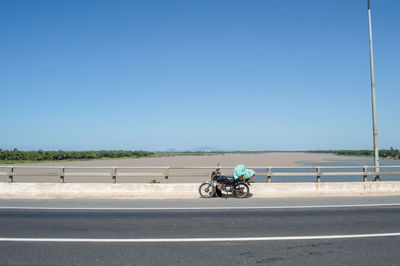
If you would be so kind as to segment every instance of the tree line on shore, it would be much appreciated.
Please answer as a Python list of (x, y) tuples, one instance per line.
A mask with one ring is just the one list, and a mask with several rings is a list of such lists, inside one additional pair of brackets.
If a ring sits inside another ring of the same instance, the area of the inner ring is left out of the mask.
[[(374, 156), (374, 151), (372, 150), (327, 150), (323, 151), (319, 150), (320, 151), (311, 151), (309, 152), (322, 153), (332, 153), (336, 155), (353, 156)], [(388, 158), (399, 159), (400, 157), (400, 151), (391, 147), (392, 148), (388, 150), (386, 149), (379, 150), (379, 157)]]
[(0, 160), (5, 161), (43, 161), (66, 160), (85, 160), (92, 159), (115, 158), (134, 158), (151, 156), (155, 153), (143, 151), (135, 151), (113, 150), (87, 151), (64, 151), (60, 150), (56, 151), (44, 151), (40, 150), (36, 151), (21, 151), (16, 149), (12, 150), (4, 150), (0, 149)]
[[(64, 151), (60, 150), (56, 151), (44, 151), (40, 150), (36, 151), (21, 151), (16, 149), (10, 150), (4, 150), (0, 149), (0, 161), (47, 161), (70, 160), (87, 160), (94, 159), (117, 158), (134, 158), (154, 156), (160, 153), (149, 152), (145, 151), (108, 150), (92, 151)], [(336, 155), (353, 156), (374, 156), (374, 150), (315, 150), (306, 152), (319, 153), (332, 153)], [(400, 159), (400, 150), (392, 148), (388, 150), (386, 149), (379, 150), (379, 156), (385, 158)], [(209, 153), (198, 152), (194, 153), (161, 153), (163, 156), (172, 155), (208, 155)], [(215, 154), (223, 154), (226, 152), (219, 152)]]

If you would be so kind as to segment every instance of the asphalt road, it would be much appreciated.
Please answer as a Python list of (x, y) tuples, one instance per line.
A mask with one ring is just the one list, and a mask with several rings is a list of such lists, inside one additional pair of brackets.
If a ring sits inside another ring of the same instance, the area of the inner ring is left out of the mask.
[[(256, 265), (261, 264), (284, 265), (338, 265), (342, 264), (365, 265), (395, 265), (400, 261), (400, 201), (398, 197), (380, 198), (365, 198), (312, 199), (319, 204), (310, 205), (309, 199), (268, 200), (212, 200), (175, 202), (169, 201), (125, 201), (125, 205), (111, 201), (70, 201), (50, 200), (44, 201), (0, 200), (0, 264), (5, 265), (204, 265)], [(388, 233), (399, 233), (391, 236), (381, 235)], [(306, 239), (314, 236), (318, 239)], [(209, 205), (216, 207), (210, 210)]]

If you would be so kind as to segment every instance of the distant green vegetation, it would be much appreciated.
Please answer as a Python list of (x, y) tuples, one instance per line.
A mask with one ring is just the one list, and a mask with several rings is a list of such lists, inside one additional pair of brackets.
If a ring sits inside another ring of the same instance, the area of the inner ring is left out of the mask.
[(40, 150), (36, 151), (20, 151), (16, 149), (12, 150), (4, 150), (0, 149), (0, 162), (21, 162), (28, 161), (32, 162), (43, 161), (75, 160), (105, 159), (106, 158), (131, 158), (146, 157), (154, 155), (152, 152), (140, 151), (106, 150), (96, 151), (61, 151), (63, 150), (55, 151), (44, 151)]
[[(351, 156), (374, 156), (374, 151), (372, 150), (319, 150), (315, 151), (308, 151), (306, 152), (319, 153), (332, 153), (336, 155)], [(389, 150), (379, 150), (379, 156), (385, 158), (390, 158), (399, 159), (400, 155), (400, 151), (397, 149), (392, 148)]]
[[(21, 151), (16, 149), (12, 150), (4, 150), (0, 149), (0, 163), (16, 163), (48, 161), (87, 160), (106, 159), (129, 158), (152, 157), (177, 156), (197, 156), (220, 155), (235, 153), (265, 153), (268, 151), (221, 151), (199, 152), (158, 152), (136, 151), (112, 150), (88, 151), (44, 151), (40, 150), (36, 151)], [(315, 150), (313, 151), (306, 151), (312, 153), (332, 153), (337, 155), (350, 156), (374, 156), (373, 150)], [(379, 153), (380, 157), (399, 159), (400, 153), (398, 149), (391, 148), (390, 150), (380, 150)]]

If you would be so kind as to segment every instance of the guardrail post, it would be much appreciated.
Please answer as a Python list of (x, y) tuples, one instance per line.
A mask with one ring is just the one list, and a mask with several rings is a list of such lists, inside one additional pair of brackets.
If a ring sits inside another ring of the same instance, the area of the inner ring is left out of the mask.
[(60, 179), (60, 183), (65, 183), (65, 168), (62, 168), (61, 170)]
[(364, 172), (363, 178), (363, 182), (367, 182), (368, 181), (367, 174), (367, 167), (363, 167), (363, 174)]
[(377, 167), (374, 168), (375, 176), (374, 181), (381, 181), (380, 176), (380, 169)]
[(164, 172), (165, 182), (168, 183), (169, 173), (169, 168), (165, 168), (167, 169), (164, 169)]
[(317, 176), (316, 182), (319, 183), (320, 183), (320, 178), (321, 174), (320, 169), (319, 167), (316, 168)]
[(272, 169), (271, 168), (267, 168), (267, 183), (271, 183)]
[(14, 168), (12, 166), (10, 169), (8, 182), (11, 183), (13, 183), (14, 182), (13, 177)]
[(112, 180), (115, 185), (117, 182), (116, 174), (117, 170), (116, 168), (113, 168), (111, 173), (112, 177)]

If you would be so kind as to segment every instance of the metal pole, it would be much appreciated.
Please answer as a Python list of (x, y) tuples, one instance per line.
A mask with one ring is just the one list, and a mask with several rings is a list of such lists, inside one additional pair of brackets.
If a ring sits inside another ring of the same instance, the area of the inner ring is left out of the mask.
[(370, 57), (370, 63), (371, 85), (372, 105), (372, 109), (373, 131), (373, 138), (374, 150), (375, 172), (377, 173), (375, 177), (375, 181), (376, 181), (380, 180), (379, 173), (379, 159), (378, 140), (378, 136), (376, 118), (376, 113), (375, 92), (375, 88), (374, 69), (373, 52), (372, 37), (371, 16), (370, 4), (370, 0), (368, 0), (368, 8), (369, 30), (369, 35)]

